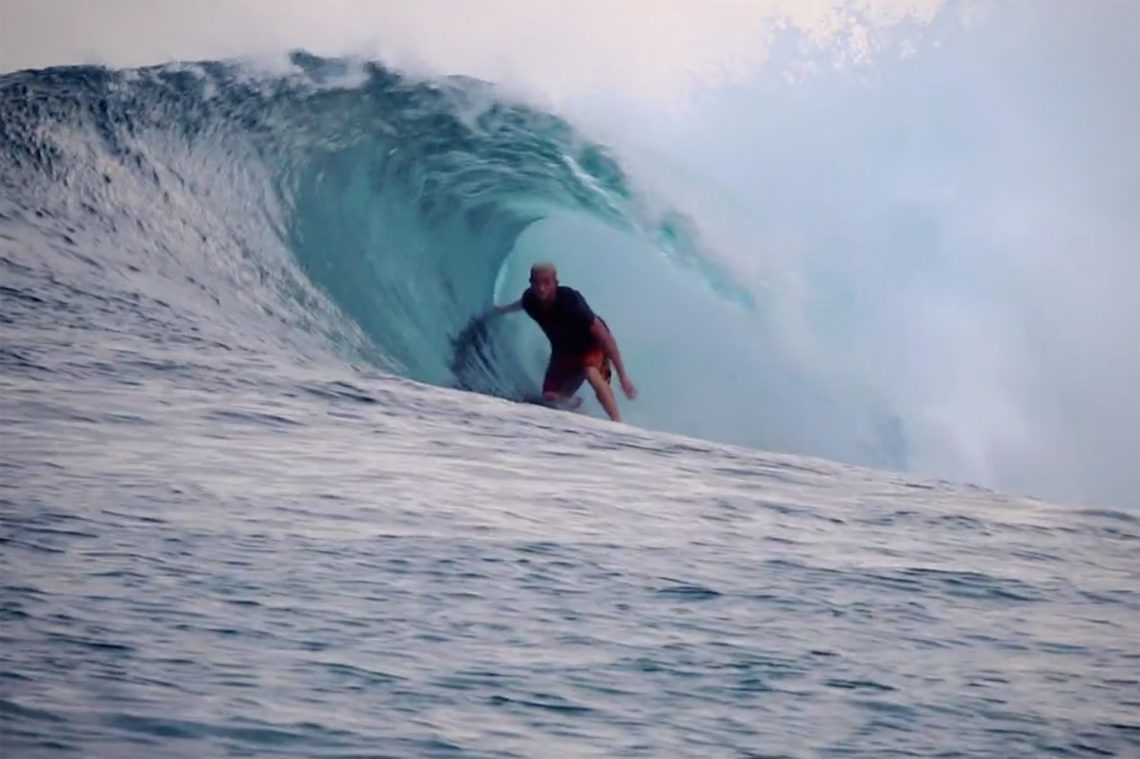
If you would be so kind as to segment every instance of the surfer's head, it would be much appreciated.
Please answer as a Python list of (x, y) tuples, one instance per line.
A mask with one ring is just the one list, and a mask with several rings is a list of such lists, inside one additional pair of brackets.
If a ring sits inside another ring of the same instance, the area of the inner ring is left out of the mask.
[(549, 302), (553, 300), (558, 286), (557, 271), (553, 263), (541, 262), (532, 265), (530, 275), (530, 284), (532, 292), (540, 302)]

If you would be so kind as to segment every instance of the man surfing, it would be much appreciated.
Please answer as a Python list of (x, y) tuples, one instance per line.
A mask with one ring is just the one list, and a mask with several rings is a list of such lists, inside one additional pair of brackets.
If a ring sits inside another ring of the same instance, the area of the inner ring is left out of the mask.
[(631, 399), (636, 398), (636, 390), (626, 373), (616, 341), (604, 321), (594, 313), (582, 295), (575, 289), (559, 284), (556, 267), (550, 263), (536, 263), (531, 267), (530, 284), (518, 301), (493, 308), (493, 314), (503, 314), (523, 310), (541, 327), (551, 344), (551, 355), (543, 383), (543, 398), (550, 402), (573, 406), (574, 395), (584, 381), (588, 381), (602, 407), (613, 421), (622, 421), (611, 386), (611, 364), (616, 368), (624, 394)]

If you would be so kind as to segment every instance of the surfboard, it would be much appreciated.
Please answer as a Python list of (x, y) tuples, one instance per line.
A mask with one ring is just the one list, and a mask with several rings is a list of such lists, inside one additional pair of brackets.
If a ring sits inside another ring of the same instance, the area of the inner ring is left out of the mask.
[(532, 396), (524, 399), (524, 402), (557, 410), (575, 412), (580, 412), (582, 402), (581, 398), (575, 397), (566, 402), (561, 402), (551, 401), (539, 396)]

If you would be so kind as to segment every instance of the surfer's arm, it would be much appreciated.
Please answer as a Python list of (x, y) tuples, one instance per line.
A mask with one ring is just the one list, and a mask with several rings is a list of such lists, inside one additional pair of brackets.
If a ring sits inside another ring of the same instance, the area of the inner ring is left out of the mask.
[(608, 357), (613, 364), (618, 374), (619, 378), (627, 378), (627, 377), (618, 346), (615, 338), (601, 320), (595, 317), (592, 323), (590, 330), (592, 335), (603, 347)]
[(511, 303), (503, 305), (498, 305), (494, 306), (491, 313), (494, 315), (501, 315), (517, 311), (522, 308), (522, 301), (520, 299)]

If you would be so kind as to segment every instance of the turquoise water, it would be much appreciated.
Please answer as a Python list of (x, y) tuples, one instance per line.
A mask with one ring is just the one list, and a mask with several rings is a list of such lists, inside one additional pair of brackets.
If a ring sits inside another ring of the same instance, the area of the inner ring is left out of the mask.
[[(0, 131), (0, 412), (4, 427), (0, 618), (0, 743), (6, 756), (654, 756), (1126, 756), (1140, 751), (1139, 520), (1113, 508), (1079, 508), (858, 465), (904, 461), (906, 449), (881, 406), (843, 407), (784, 365), (702, 346), (720, 370), (767, 368), (765, 397), (721, 397), (701, 414), (644, 376), (628, 425), (511, 402), (536, 386), (545, 353), (525, 324), (505, 321), (470, 342), (455, 342), (470, 317), (517, 283), (528, 256), (556, 235), (581, 235), (587, 262), (630, 245), (620, 264), (670, 300), (615, 319), (629, 333), (683, 328), (685, 312), (718, 320), (720, 336), (750, 337), (752, 301), (680, 234), (675, 216), (644, 214), (617, 164), (559, 120), (497, 101), (475, 83), (414, 84), (377, 67), (353, 85), (321, 83), (339, 64), (300, 58), (317, 73), (295, 80), (248, 77), (225, 65), (119, 73), (83, 67), (0, 78), (5, 120)], [(824, 419), (843, 419), (831, 451), (851, 453), (852, 463), (758, 450), (791, 406), (818, 423), (787, 449), (825, 438)], [(696, 353), (664, 354), (655, 366), (680, 383)]]

